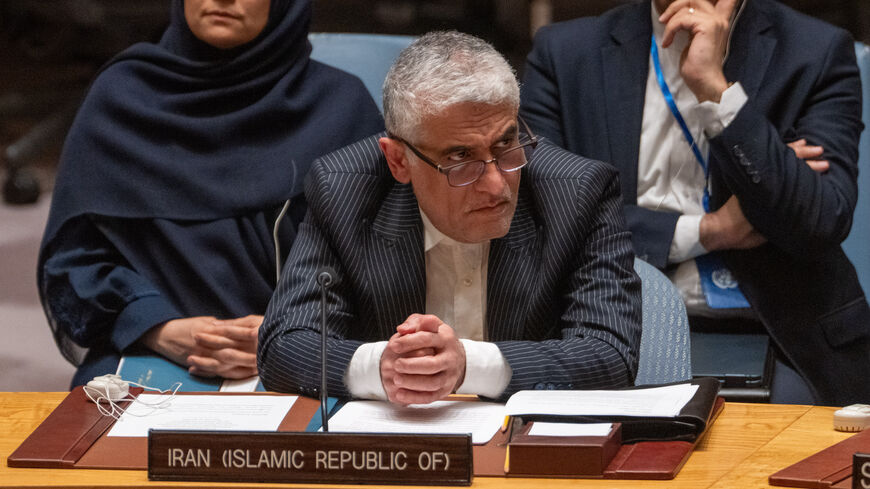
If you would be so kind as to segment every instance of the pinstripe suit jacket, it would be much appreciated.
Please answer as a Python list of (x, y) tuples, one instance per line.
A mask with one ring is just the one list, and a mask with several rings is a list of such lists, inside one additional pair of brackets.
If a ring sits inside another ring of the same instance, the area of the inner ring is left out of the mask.
[[(633, 254), (622, 211), (616, 170), (605, 163), (576, 156), (542, 141), (532, 161), (522, 172), (517, 208), (508, 235), (491, 241), (487, 283), (486, 332), (510, 364), (513, 373), (504, 398), (519, 390), (539, 388), (607, 388), (630, 385), (636, 373), (641, 321), (640, 281), (633, 271)], [(397, 183), (391, 176), (375, 135), (321, 158), (313, 164), (305, 187), (310, 209), (290, 253), (281, 280), (269, 306), (260, 333), (258, 363), (261, 377), (267, 389), (316, 395), (320, 381), (320, 295), (314, 272), (324, 264), (335, 268), (340, 282), (328, 291), (329, 358), (327, 372), (329, 395), (348, 396), (343, 377), (354, 352), (361, 343), (388, 339), (410, 314), (425, 312), (426, 288), (422, 222), (412, 186)]]

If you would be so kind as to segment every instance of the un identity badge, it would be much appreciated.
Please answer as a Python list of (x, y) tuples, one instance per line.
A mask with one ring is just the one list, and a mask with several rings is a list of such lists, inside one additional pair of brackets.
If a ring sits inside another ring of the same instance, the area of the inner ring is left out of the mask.
[(732, 289), (737, 288), (738, 284), (736, 280), (727, 268), (717, 268), (712, 271), (711, 278), (714, 284), (721, 289)]

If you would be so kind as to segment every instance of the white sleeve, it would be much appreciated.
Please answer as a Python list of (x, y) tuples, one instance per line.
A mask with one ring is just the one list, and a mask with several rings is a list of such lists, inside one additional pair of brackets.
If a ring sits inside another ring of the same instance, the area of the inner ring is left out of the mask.
[(473, 394), (493, 398), (499, 397), (506, 388), (512, 376), (512, 371), (508, 363), (497, 346), (493, 343), (464, 339), (460, 339), (465, 350), (466, 362), (466, 368), (464, 380), (457, 390), (457, 394)]
[(677, 221), (672, 242), (670, 247), (668, 259), (669, 263), (681, 263), (685, 261), (707, 253), (707, 250), (700, 244), (700, 221), (704, 215), (681, 215)]
[(716, 137), (733, 122), (739, 112), (749, 99), (739, 82), (733, 84), (723, 92), (719, 102), (707, 101), (699, 104), (701, 118), (704, 126), (704, 131), (708, 138), (712, 138)]
[(352, 397), (362, 399), (389, 400), (382, 384), (380, 374), (380, 363), (381, 357), (388, 343), (387, 341), (362, 344), (354, 354), (346, 370), (344, 381)]

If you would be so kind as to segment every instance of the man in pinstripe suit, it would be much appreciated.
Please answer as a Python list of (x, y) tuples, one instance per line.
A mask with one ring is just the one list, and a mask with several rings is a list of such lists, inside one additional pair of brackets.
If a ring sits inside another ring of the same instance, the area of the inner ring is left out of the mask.
[(633, 270), (631, 244), (620, 207), (620, 194), (616, 171), (608, 165), (576, 156), (535, 138), (518, 117), (519, 89), (511, 67), (489, 44), (466, 34), (443, 32), (424, 35), (401, 54), (385, 80), (384, 105), (388, 137), (370, 137), (319, 159), (311, 168), (305, 189), (310, 206), (260, 330), (258, 368), (267, 389), (315, 395), (319, 384), (319, 292), (314, 272), (323, 265), (337, 269), (340, 281), (328, 293), (329, 357), (327, 375), (330, 394), (348, 397), (385, 399), (402, 404), (431, 402), (457, 391), (501, 400), (523, 389), (613, 388), (632, 384), (636, 371), (640, 333), (640, 282)]

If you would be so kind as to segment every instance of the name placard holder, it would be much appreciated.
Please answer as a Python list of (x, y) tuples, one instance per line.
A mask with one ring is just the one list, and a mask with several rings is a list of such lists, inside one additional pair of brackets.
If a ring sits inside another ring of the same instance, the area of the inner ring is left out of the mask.
[(870, 489), (870, 453), (853, 453), (853, 466), (852, 489)]
[(304, 432), (231, 432), (150, 430), (148, 440), (148, 480), (225, 482), (350, 483), (421, 485), (470, 485), (473, 475), (471, 435), (310, 433)]

